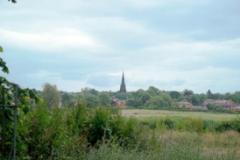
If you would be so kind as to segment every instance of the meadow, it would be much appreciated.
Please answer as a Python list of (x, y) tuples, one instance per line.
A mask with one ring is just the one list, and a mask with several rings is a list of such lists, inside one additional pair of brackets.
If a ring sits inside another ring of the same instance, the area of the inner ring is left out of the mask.
[[(120, 110), (122, 116), (129, 120), (135, 120), (135, 125), (141, 128), (141, 130), (138, 134), (142, 136), (133, 148), (127, 149), (112, 143), (101, 145), (101, 147), (93, 150), (91, 157), (95, 157), (97, 159), (133, 159), (131, 160), (139, 159), (146, 160), (144, 159), (157, 160), (211, 160), (235, 160), (240, 159), (240, 130), (233, 127), (238, 125), (238, 115), (234, 114), (222, 113), (196, 112), (182, 111), (154, 110), (129, 109)], [(236, 124), (230, 127), (232, 122), (236, 122)]]
[[(83, 106), (76, 107), (56, 108), (51, 109), (46, 106), (40, 105), (26, 114), (20, 113), (20, 118), (18, 123), (17, 148), (17, 155), (18, 159), (40, 159), (85, 160), (127, 160), (144, 160), (148, 159), (153, 160), (222, 160), (238, 160), (240, 157), (240, 121), (236, 115), (226, 114), (220, 114), (197, 112), (183, 112), (151, 110), (120, 110), (102, 107), (98, 108), (90, 108)], [(3, 149), (6, 151), (1, 151), (0, 159), (6, 159), (10, 145), (8, 142)], [(11, 140), (11, 132), (4, 137)], [(140, 117), (136, 112), (146, 115)], [(202, 118), (193, 115), (201, 115)]]
[(145, 118), (151, 118), (149, 117), (155, 118), (174, 117), (180, 117), (184, 118), (185, 117), (194, 118), (198, 118), (206, 120), (212, 120), (223, 121), (230, 120), (234, 119), (238, 117), (238, 114), (223, 113), (213, 112), (204, 112), (186, 111), (178, 111), (160, 110), (155, 110), (137, 109), (122, 109), (121, 112), (123, 116), (128, 117)]
[(141, 143), (135, 146), (135, 148), (127, 149), (112, 143), (108, 144), (102, 144), (99, 148), (91, 150), (90, 154), (86, 154), (86, 159), (90, 159), (113, 160), (117, 159), (126, 160), (165, 160), (238, 160), (240, 157), (239, 148), (240, 150), (240, 135), (238, 132), (230, 131), (222, 133), (205, 133), (201, 134), (194, 132), (186, 132), (166, 131), (168, 132), (147, 133), (150, 134), (155, 134), (154, 138), (150, 139), (143, 144)]

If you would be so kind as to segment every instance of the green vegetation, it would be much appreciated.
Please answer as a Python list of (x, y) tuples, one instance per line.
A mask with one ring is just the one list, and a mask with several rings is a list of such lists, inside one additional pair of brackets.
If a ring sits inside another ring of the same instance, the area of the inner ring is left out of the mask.
[(197, 94), (190, 90), (184, 90), (183, 92), (173, 91), (162, 91), (155, 87), (150, 87), (146, 90), (142, 90), (142, 89), (125, 93), (117, 92), (101, 92), (94, 89), (86, 88), (79, 92), (75, 93), (61, 92), (61, 103), (65, 106), (73, 106), (79, 104), (85, 104), (89, 107), (107, 106), (110, 107), (115, 105), (112, 101), (113, 99), (117, 99), (124, 102), (128, 108), (137, 109), (157, 109), (180, 110), (193, 110), (200, 111), (223, 112), (228, 112), (235, 113), (239, 111), (240, 101), (240, 96), (239, 92), (234, 93), (230, 94), (230, 93), (225, 94), (213, 93), (209, 90), (206, 94)]
[[(121, 117), (119, 110), (104, 108), (88, 108), (84, 106), (64, 108), (49, 108), (48, 106), (40, 105), (31, 111), (19, 117), (18, 131), (17, 142), (18, 140), (17, 151), (17, 157), (20, 159), (160, 159), (214, 159), (238, 159), (240, 155), (238, 151), (240, 144), (239, 138), (240, 136), (240, 119), (235, 119), (224, 121), (210, 120), (206, 120), (198, 118), (180, 117), (151, 118), (145, 119)], [(1, 150), (1, 158), (4, 159), (4, 155)], [(226, 137), (231, 136), (231, 141)]]
[(60, 103), (59, 105), (60, 101), (60, 95), (56, 85), (52, 85), (48, 83), (46, 83), (43, 87), (42, 97), (44, 101), (47, 105), (48, 106), (52, 108), (55, 107), (59, 107)]
[(121, 111), (123, 116), (128, 117), (134, 117), (138, 119), (156, 119), (169, 117), (170, 118), (191, 118), (207, 120), (220, 121), (227, 121), (235, 119), (238, 117), (238, 114), (222, 113), (209, 112), (185, 111), (181, 111), (163, 110), (154, 110), (136, 109), (125, 109)]
[[(13, 144), (13, 142), (14, 144), (16, 139), (14, 133), (15, 130), (14, 121), (16, 121), (17, 116), (16, 113), (18, 111), (20, 115), (25, 114), (30, 111), (30, 110), (35, 104), (38, 100), (38, 98), (34, 90), (27, 89), (23, 89), (16, 84), (9, 81), (4, 77), (0, 75), (0, 147), (1, 153), (0, 158), (5, 157), (10, 153), (11, 153)], [(5, 61), (0, 57), (0, 65), (1, 75), (8, 74), (9, 70), (7, 66)], [(1, 46), (0, 49), (0, 53), (3, 52), (3, 48)]]

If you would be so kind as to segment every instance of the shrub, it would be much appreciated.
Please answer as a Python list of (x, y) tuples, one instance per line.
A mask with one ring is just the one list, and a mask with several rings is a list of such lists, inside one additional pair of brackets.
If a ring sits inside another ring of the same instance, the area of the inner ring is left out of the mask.
[(53, 139), (49, 138), (52, 136), (50, 136), (52, 131), (50, 128), (51, 122), (51, 116), (49, 111), (45, 108), (41, 107), (36, 110), (35, 111), (30, 113), (24, 117), (21, 127), (24, 127), (24, 132), (20, 132), (21, 136), (22, 139), (26, 146), (27, 146), (26, 151), (26, 155), (27, 155), (34, 159), (45, 159), (51, 156), (52, 148), (51, 146)]
[(98, 108), (94, 113), (94, 115), (89, 119), (87, 129), (88, 130), (87, 135), (88, 142), (92, 145), (94, 145), (98, 143), (99, 142), (100, 143), (107, 140), (114, 139), (121, 145), (125, 145), (125, 146), (129, 144), (136, 143), (138, 139), (138, 135), (140, 135), (137, 131), (138, 125), (136, 120), (134, 119), (125, 119), (118, 114), (118, 112), (112, 111), (108, 109), (100, 108)]
[(89, 114), (86, 107), (84, 106), (76, 106), (78, 107), (70, 108), (67, 110), (65, 111), (68, 113), (67, 118), (66, 124), (68, 128), (68, 130), (72, 132), (73, 135), (80, 135), (84, 133), (86, 128), (85, 129), (86, 122), (88, 119)]
[(57, 157), (61, 148), (67, 143), (71, 140), (70, 134), (66, 124), (66, 117), (64, 113), (65, 110), (59, 109), (49, 109), (43, 106), (39, 106), (35, 111), (30, 112), (20, 119), (18, 129), (19, 136), (18, 139), (24, 146), (18, 149), (18, 153), (21, 159), (29, 158), (34, 159), (47, 159), (50, 157)]
[(216, 128), (216, 130), (221, 132), (230, 130), (234, 130), (240, 132), (240, 118), (237, 118), (237, 119), (230, 121), (223, 122), (219, 124)]
[(203, 128), (205, 131), (209, 131), (213, 132), (217, 130), (216, 129), (219, 124), (220, 123), (212, 120), (206, 120), (204, 121), (203, 122)]
[(167, 129), (174, 129), (176, 125), (174, 121), (168, 118), (164, 120), (164, 125), (165, 125)]
[(94, 145), (99, 141), (104, 139), (102, 138), (109, 138), (109, 137), (111, 133), (111, 129), (110, 131), (109, 124), (111, 119), (111, 115), (109, 111), (101, 108), (98, 108), (94, 113), (93, 117), (91, 118), (90, 119), (88, 123), (88, 132), (87, 136), (88, 142), (92, 144), (93, 145)]
[(186, 125), (186, 130), (189, 131), (202, 132), (204, 128), (203, 120), (199, 119), (187, 118), (184, 120), (184, 124)]
[(207, 106), (208, 110), (213, 111), (221, 112), (225, 112), (228, 110), (226, 109), (222, 106), (220, 106), (212, 104), (208, 104)]

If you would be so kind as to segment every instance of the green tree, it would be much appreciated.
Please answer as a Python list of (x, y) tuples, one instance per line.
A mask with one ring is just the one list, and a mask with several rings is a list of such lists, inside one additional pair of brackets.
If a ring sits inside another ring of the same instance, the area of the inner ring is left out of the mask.
[(210, 89), (207, 91), (207, 97), (208, 99), (212, 99), (213, 97), (213, 95)]
[(230, 96), (230, 100), (234, 101), (236, 103), (240, 104), (240, 92), (236, 92)]
[(136, 97), (141, 104), (144, 105), (150, 98), (149, 92), (148, 94), (146, 91), (140, 89), (140, 91), (139, 89), (136, 93)]
[(60, 94), (58, 90), (56, 85), (52, 85), (48, 83), (46, 83), (45, 85), (44, 83), (43, 89), (43, 93), (42, 93), (44, 101), (48, 106), (49, 107), (59, 107), (60, 105)]
[(129, 97), (127, 101), (127, 105), (133, 107), (140, 108), (138, 107), (143, 107), (147, 102), (150, 98), (151, 97), (148, 92), (140, 89), (141, 90), (139, 90), (135, 92), (131, 92), (129, 95)]
[(207, 98), (206, 97), (204, 94), (195, 94), (191, 96), (191, 100), (192, 104), (197, 106), (202, 105)]
[(81, 93), (79, 98), (80, 104), (86, 104), (87, 107), (96, 107), (100, 105), (99, 98), (99, 92), (97, 90), (88, 88), (84, 88), (86, 89), (82, 89)]
[(181, 98), (181, 94), (179, 92), (175, 91), (171, 91), (169, 94), (171, 97), (172, 98), (177, 100)]
[(109, 94), (105, 92), (103, 92), (99, 94), (99, 102), (101, 106), (111, 106), (111, 98)]
[(160, 95), (156, 96), (150, 98), (148, 102), (146, 104), (147, 107), (150, 108), (160, 109), (163, 108), (172, 108), (173, 106), (173, 101), (169, 95), (164, 93), (160, 93)]
[[(30, 108), (32, 104), (38, 100), (38, 98), (34, 90), (20, 88), (18, 85), (9, 81), (4, 77), (0, 75), (0, 107), (4, 106), (4, 108), (0, 113), (0, 159), (7, 159), (9, 153), (11, 153), (13, 144), (12, 139), (13, 134), (14, 136), (14, 132), (13, 127), (14, 129), (13, 121), (15, 121), (17, 117), (14, 111), (19, 111), (18, 117), (19, 116), (27, 112)], [(2, 71), (3, 75), (8, 74), (9, 70), (7, 66), (5, 61), (0, 57), (0, 71)], [(0, 53), (3, 52), (3, 49), (0, 45)], [(13, 106), (17, 106), (13, 108), (12, 109)]]
[(189, 97), (193, 95), (195, 93), (193, 91), (189, 90), (185, 89), (187, 90), (184, 90), (183, 94), (185, 97)]
[(150, 86), (147, 91), (151, 96), (155, 96), (159, 94), (160, 92), (158, 88), (151, 86)]
[(192, 101), (192, 98), (193, 94), (194, 96), (194, 92), (190, 90), (186, 90), (188, 89), (184, 90), (183, 95), (184, 97), (187, 101), (192, 103), (191, 99)]
[(62, 106), (64, 106), (71, 107), (76, 105), (76, 102), (73, 95), (72, 94), (72, 93), (65, 92), (61, 92), (61, 102)]
[(121, 100), (126, 100), (127, 98), (127, 93), (121, 92), (116, 92), (114, 95), (115, 97)]

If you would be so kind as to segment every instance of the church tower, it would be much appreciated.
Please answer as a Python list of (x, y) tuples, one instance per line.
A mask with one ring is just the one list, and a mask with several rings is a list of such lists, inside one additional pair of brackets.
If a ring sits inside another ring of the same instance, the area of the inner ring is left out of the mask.
[(124, 71), (122, 74), (122, 78), (120, 88), (120, 92), (122, 93), (126, 93), (126, 86), (125, 82)]

